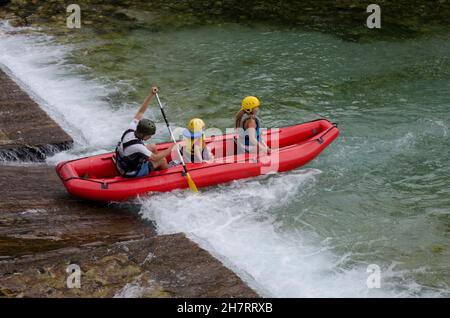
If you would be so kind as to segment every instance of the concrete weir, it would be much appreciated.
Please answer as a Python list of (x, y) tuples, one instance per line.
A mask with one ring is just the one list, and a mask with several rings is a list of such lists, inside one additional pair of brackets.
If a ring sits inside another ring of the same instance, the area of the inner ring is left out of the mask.
[(0, 65), (0, 160), (21, 160), (36, 161), (43, 160), (48, 154), (69, 148), (73, 142), (72, 138), (47, 115), (31, 97), (20, 88), (18, 84), (7, 75), (5, 67)]
[[(224, 297), (259, 297), (240, 278), (207, 252), (181, 234), (157, 235), (151, 223), (143, 221), (137, 214), (139, 206), (132, 204), (100, 204), (79, 200), (68, 195), (57, 176), (53, 168), (42, 163), (26, 164), (1, 162), (0, 170), (0, 297)], [(16, 161), (21, 159), (36, 160), (43, 159), (46, 154), (45, 149), (63, 149), (71, 144), (71, 138), (5, 73), (0, 70), (0, 153), (9, 154)]]

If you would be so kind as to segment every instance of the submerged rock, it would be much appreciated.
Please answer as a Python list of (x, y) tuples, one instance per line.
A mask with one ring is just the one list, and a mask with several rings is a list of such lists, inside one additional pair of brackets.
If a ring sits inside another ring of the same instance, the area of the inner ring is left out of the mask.
[[(81, 6), (83, 20), (88, 21), (84, 25), (100, 30), (114, 30), (131, 31), (137, 27), (153, 29), (176, 28), (199, 24), (213, 24), (225, 22), (237, 22), (245, 24), (259, 23), (263, 22), (267, 23), (299, 27), (334, 34), (350, 41), (369, 41), (378, 39), (405, 38), (438, 31), (443, 27), (450, 27), (450, 1), (424, 2), (419, 0), (397, 1), (380, 0), (376, 3), (382, 8), (382, 29), (370, 29), (365, 25), (368, 14), (366, 10), (368, 3), (351, 0), (329, 1), (308, 0), (291, 2), (249, 0), (244, 2), (235, 0), (220, 1), (198, 0), (156, 0), (149, 2), (141, 0), (116, 1), (113, 7), (109, 1), (80, 0), (76, 2)], [(14, 0), (3, 6), (5, 13), (0, 13), (0, 18), (4, 18), (6, 13), (12, 13), (17, 17), (9, 19), (16, 25), (30, 24), (58, 28), (64, 27), (66, 15), (66, 1), (56, 0), (47, 2)]]

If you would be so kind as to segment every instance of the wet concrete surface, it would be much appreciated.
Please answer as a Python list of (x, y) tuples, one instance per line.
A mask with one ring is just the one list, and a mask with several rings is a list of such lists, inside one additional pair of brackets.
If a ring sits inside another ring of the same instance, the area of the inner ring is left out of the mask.
[(14, 81), (2, 70), (3, 66), (0, 69), (0, 158), (11, 160), (30, 160), (32, 161), (43, 160), (47, 154), (69, 148), (73, 142), (72, 138), (49, 117), (29, 95), (22, 90), (18, 84)]
[[(151, 223), (143, 221), (138, 215), (139, 206), (132, 203), (124, 204), (104, 204), (88, 202), (76, 199), (67, 194), (53, 168), (41, 164), (22, 166), (0, 165), (0, 261), (0, 297), (110, 297), (114, 296), (151, 297), (257, 297), (256, 293), (252, 290), (237, 276), (209, 254), (181, 234), (158, 236)], [(77, 264), (81, 270), (81, 288), (68, 289), (66, 283), (68, 275), (66, 268), (71, 264)]]

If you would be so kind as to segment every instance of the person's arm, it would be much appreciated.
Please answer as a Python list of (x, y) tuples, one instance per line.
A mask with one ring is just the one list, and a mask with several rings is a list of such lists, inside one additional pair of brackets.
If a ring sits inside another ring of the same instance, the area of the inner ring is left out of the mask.
[(146, 98), (136, 114), (134, 118), (139, 121), (143, 116), (148, 107), (149, 104), (151, 100), (156, 94), (158, 92), (158, 88), (155, 86), (153, 86), (149, 94)]
[(206, 157), (204, 161), (203, 159), (203, 162), (212, 162), (214, 160), (214, 156), (211, 151), (208, 147), (205, 147), (204, 151), (206, 152), (205, 157)]
[(155, 162), (159, 161), (163, 158), (167, 157), (170, 153), (171, 155), (172, 150), (175, 145), (176, 144), (173, 144), (166, 149), (158, 152), (159, 153), (153, 154), (149, 157), (149, 161), (155, 161)]
[(250, 143), (255, 146), (259, 146), (263, 152), (268, 152), (271, 150), (262, 142), (258, 142), (257, 138), (256, 137), (256, 121), (253, 119), (249, 119), (248, 122), (247, 127), (247, 131), (249, 138)]
[(266, 143), (262, 137), (261, 135), (261, 139), (260, 143), (266, 147), (268, 153), (270, 154), (272, 151), (272, 150)]

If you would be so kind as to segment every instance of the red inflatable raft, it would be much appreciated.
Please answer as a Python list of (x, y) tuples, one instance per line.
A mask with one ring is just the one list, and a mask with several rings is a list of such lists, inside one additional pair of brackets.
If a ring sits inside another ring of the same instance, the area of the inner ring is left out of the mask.
[[(225, 183), (234, 180), (253, 177), (263, 174), (287, 171), (300, 167), (311, 161), (323, 151), (339, 134), (337, 126), (326, 120), (322, 119), (297, 125), (264, 131), (261, 135), (272, 150), (271, 154), (243, 154), (235, 155), (235, 134), (229, 134), (210, 137), (205, 140), (215, 157), (213, 162), (208, 163), (186, 164), (191, 176), (198, 188)], [(85, 199), (101, 201), (121, 201), (151, 192), (164, 192), (179, 189), (189, 188), (186, 179), (182, 174), (182, 166), (177, 166), (164, 170), (151, 172), (148, 176), (133, 178), (125, 178), (119, 175), (113, 160), (114, 152), (58, 163), (56, 170), (68, 192), (74, 196)], [(158, 149), (168, 148), (169, 143), (157, 144)]]

